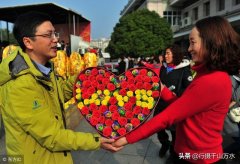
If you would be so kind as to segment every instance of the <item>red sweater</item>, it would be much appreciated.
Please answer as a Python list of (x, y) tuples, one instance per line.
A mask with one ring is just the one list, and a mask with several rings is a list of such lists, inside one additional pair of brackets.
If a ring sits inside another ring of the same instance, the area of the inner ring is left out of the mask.
[[(190, 153), (191, 157), (190, 159), (183, 158), (193, 163), (205, 164), (203, 163), (211, 163), (219, 160), (220, 157), (215, 157), (218, 155), (223, 153), (222, 146), (222, 137), (221, 132), (223, 128), (224, 120), (227, 113), (231, 98), (231, 81), (227, 73), (219, 71), (208, 72), (204, 66), (196, 66), (192, 68), (197, 71), (197, 75), (190, 85), (188, 87), (180, 98), (176, 98), (172, 92), (165, 87), (164, 88), (161, 96), (165, 101), (172, 102), (165, 110), (126, 136), (128, 143), (133, 143), (145, 138), (146, 138), (162, 129), (163, 129), (177, 122), (175, 147), (174, 148), (176, 153), (180, 155), (185, 155), (185, 153)], [(198, 154), (201, 159), (196, 160), (192, 159), (193, 152)], [(209, 159), (201, 155), (209, 155), (206, 153), (212, 153)]]

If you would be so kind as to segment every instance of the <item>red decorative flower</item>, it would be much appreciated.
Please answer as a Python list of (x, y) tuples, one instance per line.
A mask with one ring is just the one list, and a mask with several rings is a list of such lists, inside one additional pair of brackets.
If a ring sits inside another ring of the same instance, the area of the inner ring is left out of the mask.
[(97, 75), (96, 78), (96, 79), (98, 82), (102, 82), (103, 76), (104, 75), (99, 74), (101, 75)]
[(134, 96), (135, 97), (130, 97), (129, 102), (131, 102), (133, 104), (137, 103), (136, 102), (136, 97)]
[(124, 80), (121, 84), (121, 86), (123, 89), (127, 89), (128, 85), (129, 84), (125, 81)]
[(152, 94), (153, 99), (154, 98), (158, 98), (160, 95), (159, 91), (153, 91)]
[(91, 72), (92, 75), (95, 76), (98, 74), (98, 70), (95, 68), (93, 68)]
[(114, 84), (110, 83), (107, 84), (107, 89), (110, 91), (114, 91), (116, 88)]
[(129, 86), (129, 90), (134, 92), (137, 88), (136, 87), (134, 84), (130, 84)]
[(91, 86), (96, 87), (99, 83), (98, 84), (97, 80), (93, 80), (91, 83)]
[(140, 75), (147, 75), (147, 70), (145, 69), (141, 69), (139, 72)]
[(91, 111), (96, 110), (98, 110), (98, 106), (94, 103), (91, 103), (89, 106), (89, 107)]
[(140, 106), (135, 106), (133, 110), (133, 113), (136, 115), (140, 113), (142, 109)]
[(159, 77), (155, 76), (153, 78), (152, 76), (152, 80), (154, 83), (158, 83), (159, 81)]
[(89, 114), (89, 110), (88, 107), (84, 106), (81, 110), (81, 112), (84, 116), (85, 115)]
[(103, 130), (103, 134), (105, 137), (109, 137), (110, 136), (112, 132), (112, 128), (108, 126), (106, 126)]
[(146, 107), (145, 106), (142, 110), (142, 113), (145, 115), (149, 115), (150, 114), (150, 110)]
[(95, 93), (95, 88), (93, 87), (89, 87), (87, 91), (88, 94), (91, 95), (94, 93)]
[(99, 118), (101, 114), (99, 110), (95, 110), (92, 112), (92, 116)]
[(130, 110), (132, 109), (133, 105), (131, 102), (128, 102), (124, 104), (124, 109), (129, 111)]
[(111, 126), (113, 124), (113, 120), (109, 119), (106, 119), (105, 122), (106, 126)]
[(124, 117), (120, 117), (119, 116), (118, 121), (121, 126), (125, 126), (127, 123), (127, 119)]
[(96, 77), (92, 75), (90, 75), (88, 79), (91, 81), (96, 80)]
[(90, 118), (90, 123), (94, 126), (98, 124), (98, 118), (93, 116)]
[(126, 134), (126, 129), (124, 128), (120, 128), (116, 131), (118, 132), (120, 136), (122, 136)]
[(89, 99), (90, 97), (91, 96), (87, 93), (83, 93), (82, 96), (83, 99)]
[(83, 87), (86, 87), (87, 88), (91, 86), (91, 81), (87, 80), (85, 81), (83, 81)]
[(83, 81), (87, 79), (87, 78), (85, 74), (81, 74), (79, 77), (80, 80)]
[(135, 127), (136, 127), (140, 124), (140, 120), (136, 118), (133, 118), (131, 121), (132, 125)]
[(132, 77), (131, 76), (128, 80), (129, 85), (130, 84), (134, 84), (135, 82), (134, 78)]
[(100, 116), (99, 118), (99, 122), (103, 124), (105, 123), (105, 117), (104, 116)]
[(143, 89), (143, 83), (141, 82), (137, 82), (136, 85), (137, 88), (139, 89)]
[(151, 90), (152, 86), (150, 83), (146, 82), (144, 82), (143, 87), (145, 90)]
[(132, 119), (134, 115), (131, 111), (127, 111), (125, 115), (127, 117), (125, 118)]
[(118, 107), (115, 105), (111, 105), (110, 104), (109, 109), (112, 113), (116, 111), (117, 111)]
[(114, 105), (118, 102), (116, 98), (115, 97), (111, 97), (109, 100), (109, 103), (112, 105)]
[(135, 77), (135, 81), (140, 82), (144, 81), (143, 80), (143, 76), (141, 75), (139, 75)]
[(121, 89), (119, 92), (120, 95), (125, 96), (126, 96), (127, 92), (126, 89)]
[(112, 119), (114, 120), (118, 120), (118, 119), (120, 116), (121, 115), (117, 112), (114, 112), (112, 115)]
[(109, 83), (110, 83), (110, 80), (107, 78), (103, 78), (102, 80), (102, 84), (106, 85), (105, 86)]
[(106, 87), (102, 84), (98, 84), (97, 87), (97, 89), (103, 91), (105, 88)]
[(151, 78), (147, 76), (144, 77), (144, 82), (146, 82), (150, 83), (151, 82)]
[(130, 71), (126, 71), (125, 75), (127, 76), (125, 77), (129, 77), (127, 78), (133, 77), (132, 72)]
[(101, 105), (99, 108), (100, 112), (103, 113), (106, 111), (107, 111), (108, 107), (104, 105)]

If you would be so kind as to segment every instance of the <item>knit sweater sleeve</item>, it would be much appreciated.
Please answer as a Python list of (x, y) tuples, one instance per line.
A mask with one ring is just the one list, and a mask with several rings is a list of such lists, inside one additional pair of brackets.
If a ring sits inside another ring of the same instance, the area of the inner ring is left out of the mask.
[(187, 118), (192, 117), (198, 113), (203, 112), (212, 108), (220, 102), (226, 102), (225, 106), (229, 105), (231, 94), (231, 84), (230, 79), (226, 79), (227, 75), (223, 78), (219, 77), (214, 81), (214, 77), (200, 79), (193, 81), (185, 91), (181, 97), (168, 106), (165, 110), (148, 121), (134, 131), (125, 136), (128, 142), (129, 143), (133, 143), (145, 138), (146, 138), (162, 129), (164, 129), (175, 123), (182, 121)]

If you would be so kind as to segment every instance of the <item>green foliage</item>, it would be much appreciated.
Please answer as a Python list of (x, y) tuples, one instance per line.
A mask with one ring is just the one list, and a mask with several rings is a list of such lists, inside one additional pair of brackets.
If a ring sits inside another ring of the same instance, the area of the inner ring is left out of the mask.
[(142, 10), (138, 10), (130, 14), (128, 14), (120, 18), (119, 23), (117, 23), (111, 36), (111, 40), (106, 50), (110, 53), (112, 58), (117, 58), (124, 55), (135, 57), (142, 56), (149, 56), (160, 53), (160, 51), (164, 50), (168, 45), (172, 43), (173, 35), (170, 26), (165, 19), (160, 17), (156, 12), (144, 9)]
[(12, 32), (9, 33), (9, 39), (8, 41), (8, 36), (7, 35), (9, 31), (6, 29), (0, 29), (0, 42), (9, 42), (9, 44), (17, 44), (17, 42), (14, 37)]

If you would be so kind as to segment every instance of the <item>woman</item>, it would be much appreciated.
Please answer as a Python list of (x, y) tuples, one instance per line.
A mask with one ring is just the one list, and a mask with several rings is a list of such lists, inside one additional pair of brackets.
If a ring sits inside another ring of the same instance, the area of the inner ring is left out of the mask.
[(168, 88), (161, 84), (161, 98), (170, 103), (172, 103), (165, 110), (144, 124), (134, 131), (116, 141), (114, 146), (120, 146), (125, 145), (128, 143), (134, 143), (142, 139), (146, 138), (160, 130), (164, 129), (172, 124), (177, 123), (176, 132), (176, 140), (174, 150), (177, 154), (175, 163), (197, 163), (201, 164), (208, 163), (227, 163), (221, 156), (223, 153), (221, 132), (223, 128), (224, 119), (228, 111), (229, 104), (231, 99), (231, 81), (228, 74), (236, 74), (240, 66), (240, 49), (239, 45), (240, 41), (240, 37), (233, 29), (226, 19), (218, 16), (206, 18), (197, 22), (195, 26), (192, 30), (189, 37), (190, 45), (188, 49), (195, 64), (192, 68), (197, 72), (197, 75), (182, 95), (181, 97), (177, 98)]
[[(163, 65), (160, 70), (160, 78), (162, 83), (169, 89), (175, 93), (178, 97), (182, 95), (183, 91), (185, 90), (192, 80), (191, 72), (190, 68), (190, 64), (189, 60), (182, 58), (184, 57), (180, 47), (179, 46), (174, 44), (174, 45), (167, 47), (165, 53), (164, 59), (165, 61)], [(160, 150), (159, 152), (159, 156), (161, 157), (165, 156), (165, 155), (169, 148), (170, 148), (170, 152), (172, 156), (173, 152), (173, 147), (175, 140), (175, 128), (173, 125), (170, 129), (170, 130), (172, 137), (172, 142), (169, 141), (169, 137), (165, 130), (166, 129), (161, 130), (157, 133), (158, 139), (162, 145)], [(163, 100), (161, 99), (160, 99), (155, 109), (154, 116), (163, 111), (169, 104)]]

